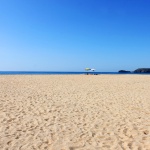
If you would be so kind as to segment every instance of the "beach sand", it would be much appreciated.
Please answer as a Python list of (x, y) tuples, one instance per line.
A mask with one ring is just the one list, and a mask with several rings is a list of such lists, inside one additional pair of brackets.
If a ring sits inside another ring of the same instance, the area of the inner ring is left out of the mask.
[(1, 75), (0, 78), (0, 150), (79, 150), (150, 150), (150, 75), (96, 75), (98, 76), (90, 75), (58, 75)]

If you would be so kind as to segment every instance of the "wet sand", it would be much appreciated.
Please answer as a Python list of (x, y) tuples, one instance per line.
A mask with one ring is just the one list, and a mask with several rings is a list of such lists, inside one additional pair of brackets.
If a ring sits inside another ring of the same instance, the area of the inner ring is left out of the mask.
[(150, 150), (150, 75), (98, 75), (96, 76), (92, 75), (86, 76), (88, 75), (1, 75), (0, 78), (0, 149), (5, 150), (84, 150)]

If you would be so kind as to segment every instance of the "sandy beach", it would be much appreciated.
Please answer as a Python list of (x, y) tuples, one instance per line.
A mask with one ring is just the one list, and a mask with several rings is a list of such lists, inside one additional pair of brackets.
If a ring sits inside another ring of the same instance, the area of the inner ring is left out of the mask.
[(90, 75), (57, 75), (1, 75), (0, 78), (0, 149), (3, 150), (131, 150), (150, 150), (150, 75), (96, 75), (98, 76)]

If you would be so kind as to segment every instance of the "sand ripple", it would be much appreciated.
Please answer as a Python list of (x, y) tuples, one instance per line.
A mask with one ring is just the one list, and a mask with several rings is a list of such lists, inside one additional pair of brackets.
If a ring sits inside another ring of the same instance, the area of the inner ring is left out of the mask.
[(38, 75), (36, 76), (32, 75), (20, 76), (16, 75), (12, 76), (0, 76), (0, 149), (5, 150), (84, 150), (150, 150), (150, 91), (149, 93), (150, 85), (150, 76), (130, 75), (100, 75), (96, 76), (76, 75), (48, 75), (42, 76)]

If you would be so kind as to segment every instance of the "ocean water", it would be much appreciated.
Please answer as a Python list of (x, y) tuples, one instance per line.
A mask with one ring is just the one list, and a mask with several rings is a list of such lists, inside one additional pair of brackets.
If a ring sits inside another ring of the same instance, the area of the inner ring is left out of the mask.
[(71, 75), (82, 74), (88, 74), (86, 73), (93, 74), (119, 74), (116, 72), (65, 72), (55, 71), (57, 72), (49, 71), (0, 71), (0, 75), (69, 75), (73, 74)]
[[(87, 74), (87, 72), (61, 72), (57, 71), (58, 72), (48, 71), (0, 71), (0, 75), (76, 75), (83, 74)], [(90, 74), (97, 74), (95, 75), (104, 74), (113, 74), (111, 75), (115, 74), (119, 74), (117, 75), (122, 74), (134, 74), (132, 75), (137, 74), (146, 75), (150, 75), (150, 73), (126, 73), (110, 72), (88, 72)]]

